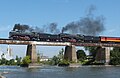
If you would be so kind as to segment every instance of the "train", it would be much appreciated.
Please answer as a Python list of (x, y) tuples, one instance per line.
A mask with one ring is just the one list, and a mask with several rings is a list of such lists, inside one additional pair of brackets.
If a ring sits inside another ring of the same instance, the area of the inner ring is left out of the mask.
[(10, 31), (9, 34), (9, 39), (17, 40), (21, 40), (34, 41), (40, 41), (55, 42), (69, 42), (74, 43), (78, 42), (82, 42), (86, 43), (84, 42), (95, 43), (120, 43), (120, 37), (112, 37), (98, 36), (89, 36), (78, 34), (73, 35), (73, 34), (62, 33), (58, 34), (52, 34), (46, 33), (32, 32), (28, 32), (14, 31)]

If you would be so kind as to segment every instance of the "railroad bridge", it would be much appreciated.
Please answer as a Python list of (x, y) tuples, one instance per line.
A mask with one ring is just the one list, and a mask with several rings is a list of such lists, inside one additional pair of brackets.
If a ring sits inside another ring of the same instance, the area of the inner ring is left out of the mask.
[[(84, 42), (80, 43), (76, 43), (64, 42), (49, 42), (35, 41), (30, 41), (16, 40), (4, 39), (0, 39), (0, 44), (6, 44), (21, 45), (27, 45), (27, 48), (26, 55), (29, 55), (33, 64), (34, 63), (37, 61), (36, 46), (37, 45), (52, 46), (66, 46), (65, 49), (65, 51), (64, 58), (71, 61), (77, 62), (77, 59), (75, 46), (99, 46), (98, 50), (97, 54), (98, 53), (97, 57), (95, 58), (99, 61), (101, 61), (107, 64), (109, 63), (110, 59), (110, 47), (120, 47), (120, 44), (110, 43), (82, 43)], [(100, 57), (103, 57), (101, 60)]]

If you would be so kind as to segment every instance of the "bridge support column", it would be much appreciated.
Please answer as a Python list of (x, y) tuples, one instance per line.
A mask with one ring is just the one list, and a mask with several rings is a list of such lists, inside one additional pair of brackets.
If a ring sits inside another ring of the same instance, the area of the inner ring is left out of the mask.
[(110, 52), (111, 48), (109, 47), (105, 47), (105, 64), (108, 65), (110, 61)]
[(65, 48), (64, 59), (67, 60), (75, 62), (77, 62), (76, 50), (74, 45), (70, 46), (66, 46)]
[(96, 61), (98, 61), (100, 63), (106, 63), (104, 64), (108, 65), (110, 61), (110, 47), (100, 47), (97, 49), (96, 58), (95, 57)]
[(27, 45), (27, 51), (26, 55), (30, 56), (31, 62), (32, 63), (36, 63), (37, 61), (36, 46), (37, 45), (33, 44), (31, 45)]

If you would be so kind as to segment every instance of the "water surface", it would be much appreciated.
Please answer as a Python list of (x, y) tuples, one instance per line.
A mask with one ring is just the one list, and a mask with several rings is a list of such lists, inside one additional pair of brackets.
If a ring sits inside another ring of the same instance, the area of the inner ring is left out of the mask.
[(110, 67), (99, 66), (93, 67), (89, 66), (85, 66), (77, 68), (63, 67), (51, 66), (47, 66), (39, 68), (25, 68), (13, 66), (0, 66), (0, 72), (9, 72), (9, 73), (4, 75), (8, 78), (120, 78), (120, 67), (108, 66)]

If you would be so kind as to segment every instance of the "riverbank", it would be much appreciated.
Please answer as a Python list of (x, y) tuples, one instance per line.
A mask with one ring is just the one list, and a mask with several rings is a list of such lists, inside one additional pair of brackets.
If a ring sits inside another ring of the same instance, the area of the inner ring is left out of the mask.
[(83, 65), (79, 64), (75, 64), (77, 63), (73, 64), (75, 63), (71, 64), (70, 63), (69, 67), (81, 67)]
[(0, 78), (7, 78), (1, 74), (0, 73)]
[[(74, 68), (75, 66), (75, 68), (80, 67), (120, 67), (120, 65), (84, 65), (77, 63), (72, 63), (68, 65), (59, 65), (61, 66), (57, 65), (55, 66), (62, 67), (70, 67)], [(29, 68), (38, 68), (50, 66), (52, 65), (42, 65), (36, 64), (32, 65), (32, 64), (27, 67)]]
[(0, 78), (7, 78), (4, 76), (0, 76)]
[(0, 72), (0, 78), (6, 78), (4, 75), (4, 74), (8, 74), (8, 72)]

